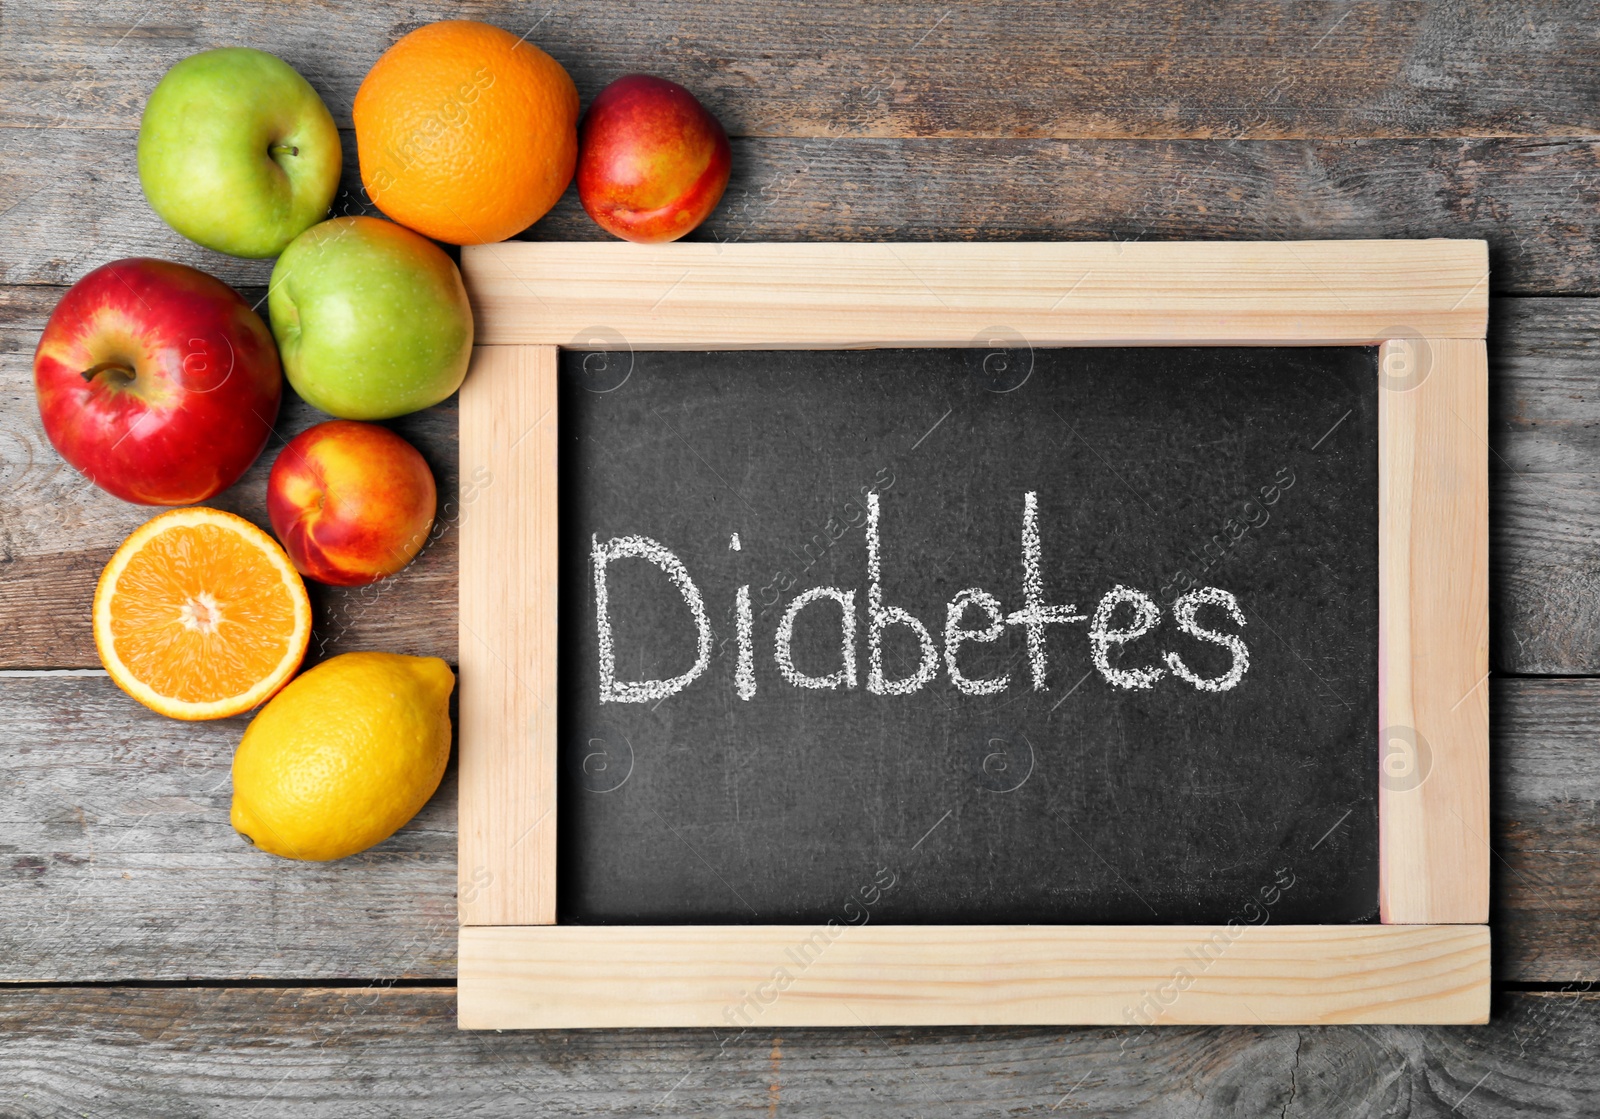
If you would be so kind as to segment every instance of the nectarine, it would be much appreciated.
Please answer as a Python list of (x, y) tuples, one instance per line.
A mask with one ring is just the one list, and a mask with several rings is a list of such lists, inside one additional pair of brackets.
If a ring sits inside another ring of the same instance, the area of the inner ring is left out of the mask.
[(306, 577), (328, 584), (359, 587), (396, 573), (414, 559), (429, 537), (437, 501), (435, 482), (422, 455), (400, 436), (376, 424), (338, 420), (316, 425), (293, 438), (277, 456), (268, 480), (267, 505), (271, 525), (297, 569)]
[(616, 79), (594, 99), (580, 127), (577, 178), (580, 202), (592, 218), (609, 233), (634, 242), (653, 243), (677, 240), (697, 227), (718, 204), (727, 185), (731, 166), (731, 149), (721, 124), (684, 87), (660, 78), (635, 74)]

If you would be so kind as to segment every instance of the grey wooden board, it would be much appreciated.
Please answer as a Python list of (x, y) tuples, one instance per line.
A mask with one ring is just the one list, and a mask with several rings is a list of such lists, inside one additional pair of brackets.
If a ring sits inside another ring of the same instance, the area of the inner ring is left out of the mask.
[[(1489, 240), (1494, 293), (1595, 294), (1600, 286), (1600, 144), (1590, 139), (1430, 139), (1282, 141), (954, 139), (828, 137), (735, 140), (732, 177), (722, 204), (691, 238), (742, 241), (1026, 239), (1122, 240), (1472, 237)], [(236, 260), (191, 244), (162, 223), (144, 201), (137, 178), (134, 131), (64, 127), (0, 128), (0, 282), (69, 284), (100, 263), (122, 256), (153, 255), (191, 263), (235, 284), (265, 284), (271, 262)], [(543, 240), (604, 239), (572, 191), (526, 235)], [(334, 212), (364, 212), (352, 132), (345, 132), (345, 179)]]
[(1142, 1033), (1119, 1029), (882, 1029), (705, 1031), (457, 1032), (453, 989), (178, 989), (0, 990), (0, 1112), (9, 1117), (295, 1117), (584, 1116), (601, 1114), (829, 1117), (1127, 1116), (1142, 1119), (1369, 1119), (1380, 1116), (1492, 1119), (1505, 1116), (1588, 1116), (1600, 1111), (1600, 1082), (1592, 1070), (1600, 1032), (1600, 997), (1586, 992), (1505, 995), (1490, 1027), (1159, 1028)]
[(0, 678), (0, 721), (5, 741), (0, 767), (0, 979), (80, 980), (209, 977), (450, 976), (454, 971), (457, 923), (455, 899), (456, 789), (453, 764), (437, 794), (409, 826), (382, 845), (339, 863), (308, 863), (274, 858), (246, 844), (229, 825), (231, 756), (249, 718), (183, 724), (145, 711), (103, 677), (28, 676)]
[[(417, 819), (386, 843), (340, 864), (308, 864), (278, 859), (246, 846), (228, 826), (231, 756), (246, 719), (184, 725), (147, 712), (101, 677), (30, 675), (0, 677), (0, 927), (0, 980), (86, 981), (263, 978), (443, 978), (455, 975), (455, 771)], [(1491, 694), (1494, 728), (1496, 978), (1552, 982), (1600, 978), (1600, 768), (1592, 764), (1600, 734), (1600, 680), (1512, 680), (1496, 682)]]
[(395, 39), (421, 24), (443, 18), (483, 18), (541, 45), (570, 69), (586, 104), (606, 81), (629, 71), (665, 72), (694, 89), (737, 135), (1256, 136), (1387, 136), (1593, 132), (1599, 84), (1594, 63), (1599, 14), (1589, 5), (1556, 2), (1521, 5), (1282, 3), (1264, 0), (1218, 6), (1147, 0), (1132, 5), (1106, 0), (1071, 5), (919, 2), (887, 6), (834, 1), (796, 6), (753, 0), (666, 6), (642, 0), (548, 4), (426, 2), (352, 10), (331, 1), (266, 6), (242, 0), (193, 5), (132, 0), (69, 0), (63, 3), (9, 5), (0, 37), (0, 99), (10, 120), (32, 126), (78, 121), (96, 127), (133, 127), (149, 89), (166, 67), (193, 51), (224, 44), (250, 45), (279, 53), (308, 76), (343, 124), (362, 75)]
[(1589, 474), (1600, 472), (1600, 329), (1600, 300), (1577, 298), (1491, 299), (1489, 333), (1491, 470), (1502, 475)]
[(1579, 932), (1584, 926), (1600, 930), (1600, 842), (1596, 842), (1600, 810), (1600, 769), (1595, 760), (1600, 734), (1600, 679), (1501, 679), (1491, 687), (1491, 803), (1493, 858), (1491, 865), (1494, 971), (1495, 979), (1563, 981), (1576, 977), (1600, 980), (1600, 932)]
[[(731, 193), (704, 235), (745, 239), (1486, 236), (1494, 247), (1495, 293), (1600, 294), (1600, 79), (1594, 6), (1539, 0), (1524, 4), (1177, 3), (824, 5), (607, 3), (350, 5), (16, 0), (0, 17), (0, 282), (65, 285), (101, 261), (142, 252), (180, 259), (258, 287), (269, 271), (184, 244), (145, 208), (132, 169), (133, 134), (145, 95), (167, 65), (198, 49), (239, 42), (277, 51), (310, 76), (343, 124), (364, 70), (399, 33), (444, 15), (488, 18), (545, 45), (572, 70), (584, 98), (627, 70), (660, 71), (691, 86), (739, 138)], [(1596, 1114), (1593, 998), (1503, 995), (1488, 1029), (1081, 1031), (837, 1031), (751, 1037), (721, 1053), (709, 1034), (628, 1032), (508, 1036), (455, 1034), (452, 990), (0, 989), (0, 1115), (696, 1113), (1286, 1115)], [(232, 847), (225, 821), (227, 757), (242, 723), (183, 728), (142, 712), (101, 678), (0, 678), (0, 966), (73, 978), (447, 976), (453, 969), (453, 784), (399, 837), (356, 862), (325, 868), (278, 863)], [(1494, 657), (1503, 670), (1600, 672), (1600, 567), (1590, 557), (1599, 484), (1590, 383), (1598, 314), (1587, 300), (1494, 301)], [(1496, 978), (1559, 981), (1596, 974), (1596, 684), (1559, 679), (1495, 685)], [(51, 471), (33, 412), (26, 357), (60, 288), (0, 288), (0, 643), (7, 664), (93, 664), (81, 613), (99, 564), (142, 515)], [(333, 645), (454, 653), (454, 563), (448, 534), (375, 609), (323, 597), (318, 622), (343, 634)], [(452, 424), (420, 417), (411, 433), (440, 469), (453, 469)], [(599, 237), (568, 195), (534, 237)], [(260, 519), (260, 469), (235, 507)], [(341, 206), (358, 205), (357, 179), (347, 172)], [(281, 429), (312, 422), (291, 406)]]

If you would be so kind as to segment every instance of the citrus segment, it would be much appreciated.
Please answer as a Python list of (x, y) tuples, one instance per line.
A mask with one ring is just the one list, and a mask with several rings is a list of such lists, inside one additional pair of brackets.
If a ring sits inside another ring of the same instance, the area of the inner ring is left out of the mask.
[(191, 720), (223, 718), (251, 709), (275, 693), (291, 677), (305, 654), (311, 627), (310, 605), (302, 581), (281, 548), (263, 531), (233, 514), (205, 508), (185, 508), (161, 514), (134, 532), (113, 555), (97, 585), (93, 613), (96, 645), (105, 668), (118, 686), (147, 707), (174, 718)]

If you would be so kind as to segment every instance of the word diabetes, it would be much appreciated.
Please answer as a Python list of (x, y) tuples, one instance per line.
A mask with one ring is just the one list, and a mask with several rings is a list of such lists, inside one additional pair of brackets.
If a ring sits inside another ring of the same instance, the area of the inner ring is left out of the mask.
[[(1203, 692), (1224, 693), (1238, 686), (1249, 669), (1249, 652), (1242, 633), (1247, 621), (1234, 594), (1214, 586), (1199, 587), (1179, 596), (1170, 607), (1178, 630), (1190, 638), (1221, 647), (1231, 655), (1230, 668), (1218, 675), (1200, 675), (1175, 650), (1148, 653), (1144, 663), (1132, 666), (1119, 662), (1142, 659), (1120, 649), (1155, 631), (1161, 620), (1161, 607), (1149, 595), (1118, 583), (1102, 595), (1092, 613), (1080, 613), (1074, 605), (1046, 603), (1042, 574), (1037, 492), (1024, 494), (1022, 525), (1022, 604), (1009, 613), (996, 596), (979, 587), (964, 588), (947, 602), (940, 641), (924, 622), (904, 608), (884, 602), (879, 494), (867, 494), (865, 626), (859, 624), (857, 590), (828, 586), (813, 587), (794, 597), (778, 621), (770, 652), (781, 678), (794, 687), (823, 691), (859, 688), (858, 629), (865, 628), (865, 687), (870, 694), (889, 696), (912, 694), (929, 685), (943, 669), (956, 691), (969, 696), (993, 695), (1012, 686), (1011, 674), (973, 678), (962, 672), (962, 647), (998, 641), (1013, 626), (1025, 633), (1032, 690), (1047, 691), (1048, 655), (1045, 637), (1049, 627), (1085, 623), (1091, 661), (1103, 679), (1114, 688), (1146, 691), (1168, 677)], [(600, 701), (653, 704), (690, 686), (706, 672), (711, 660), (714, 635), (701, 592), (683, 562), (663, 544), (638, 534), (604, 540), (594, 537), (591, 554), (598, 641)], [(624, 680), (618, 677), (618, 657), (610, 610), (608, 576), (610, 565), (623, 558), (644, 559), (664, 572), (687, 606), (697, 629), (697, 659), (687, 671), (668, 679)], [(807, 674), (795, 665), (791, 649), (796, 620), (804, 609), (833, 605), (840, 621), (838, 669), (825, 675)], [(749, 584), (736, 589), (736, 693), (749, 701), (758, 693)], [(897, 627), (909, 632), (921, 649), (916, 669), (895, 679), (886, 674), (883, 655), (884, 634)]]

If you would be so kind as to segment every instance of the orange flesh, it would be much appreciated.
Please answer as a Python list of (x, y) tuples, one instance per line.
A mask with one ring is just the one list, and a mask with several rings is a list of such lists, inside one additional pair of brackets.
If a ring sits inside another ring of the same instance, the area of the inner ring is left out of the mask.
[(284, 660), (296, 632), (295, 603), (277, 570), (261, 552), (234, 532), (214, 525), (176, 526), (152, 538), (131, 558), (117, 580), (111, 601), (111, 633), (116, 652), (135, 678), (162, 695), (188, 703), (205, 703), (241, 694), (271, 673)]

